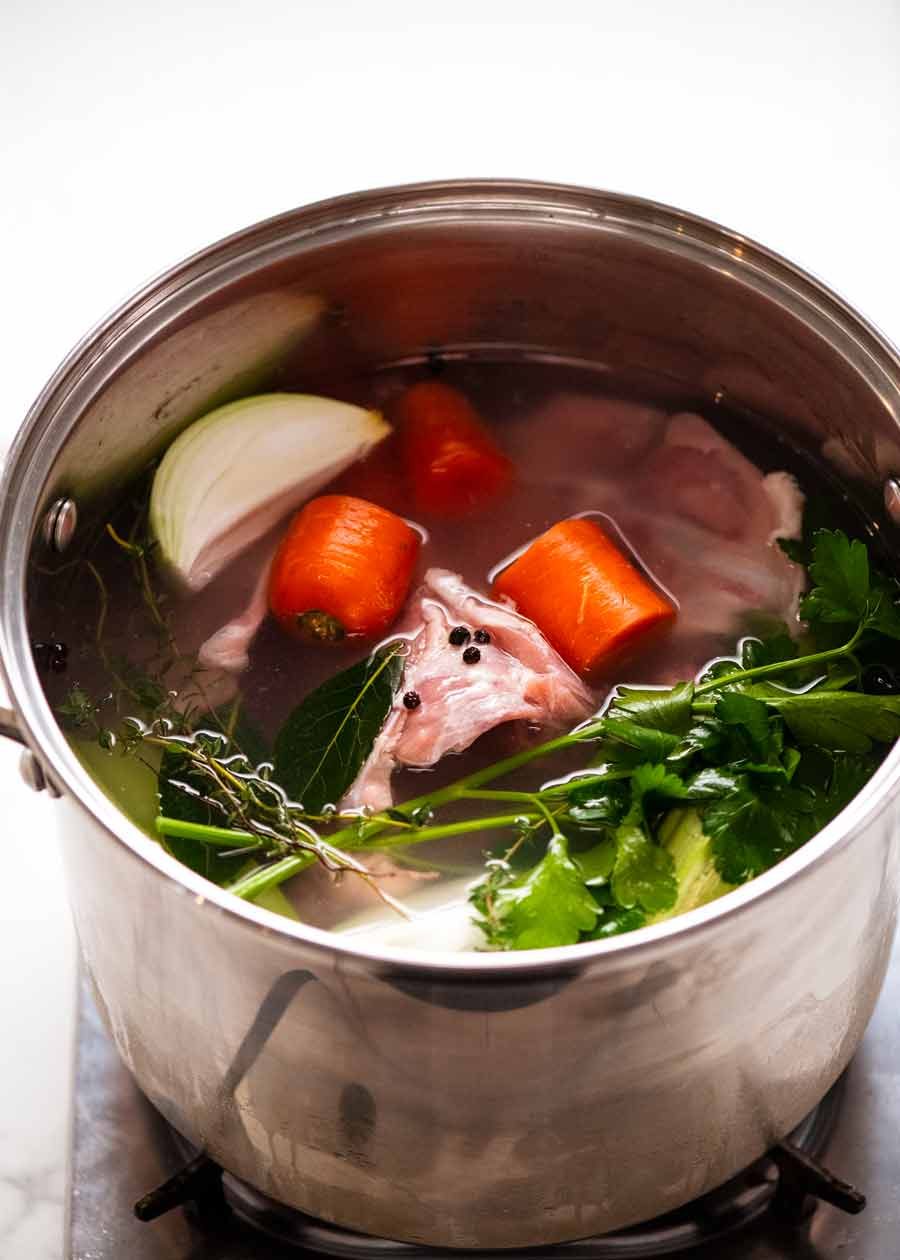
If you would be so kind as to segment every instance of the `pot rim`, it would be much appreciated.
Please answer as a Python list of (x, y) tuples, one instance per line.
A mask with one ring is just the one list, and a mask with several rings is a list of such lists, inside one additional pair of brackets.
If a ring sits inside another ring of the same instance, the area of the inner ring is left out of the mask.
[[(88, 332), (58, 367), (29, 410), (9, 450), (0, 485), (0, 678), (4, 678), (27, 744), (49, 765), (49, 777), (90, 821), (161, 876), (192, 895), (197, 913), (224, 914), (252, 932), (262, 930), (348, 960), (382, 963), (390, 972), (433, 973), (469, 980), (479, 973), (496, 980), (582, 968), (598, 957), (631, 965), (639, 955), (665, 941), (672, 947), (750, 911), (757, 900), (777, 894), (851, 843), (856, 833), (877, 817), (900, 787), (900, 743), (894, 747), (876, 773), (842, 813), (798, 851), (761, 876), (712, 903), (668, 921), (608, 940), (518, 953), (440, 953), (364, 945), (357, 939), (304, 925), (237, 898), (183, 866), (121, 813), (82, 767), (57, 724), (39, 682), (29, 648), (24, 597), (25, 564), (44, 482), (62, 443), (45, 442), (76, 387), (118, 347), (122, 363), (137, 347), (120, 344), (145, 318), (180, 295), (181, 305), (167, 316), (170, 320), (225, 281), (227, 272), (275, 246), (326, 231), (347, 234), (456, 212), (588, 224), (633, 234), (684, 253), (717, 254), (741, 270), (744, 282), (771, 289), (820, 322), (820, 334), (833, 324), (900, 397), (900, 354), (871, 323), (813, 275), (748, 237), (688, 211), (627, 194), (528, 180), (474, 179), (401, 185), (347, 194), (291, 210), (245, 228), (192, 255), (145, 284)], [(24, 515), (17, 503), (31, 491), (34, 510)], [(80, 406), (70, 418), (65, 437), (84, 407)]]

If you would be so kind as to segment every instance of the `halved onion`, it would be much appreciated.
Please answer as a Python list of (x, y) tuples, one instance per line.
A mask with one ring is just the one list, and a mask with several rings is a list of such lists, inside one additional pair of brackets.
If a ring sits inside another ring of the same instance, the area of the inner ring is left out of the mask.
[(271, 529), (279, 519), (317, 492), (353, 462), (361, 458), (391, 430), (380, 414), (354, 405), (315, 395), (272, 393), (244, 399), (215, 409), (186, 429), (167, 450), (154, 477), (150, 503), (150, 527), (159, 544), (161, 559), (190, 590), (199, 590), (241, 552)]

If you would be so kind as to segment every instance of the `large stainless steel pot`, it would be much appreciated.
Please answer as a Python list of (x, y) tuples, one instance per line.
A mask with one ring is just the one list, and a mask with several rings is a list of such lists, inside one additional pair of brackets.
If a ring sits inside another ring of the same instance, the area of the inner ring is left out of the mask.
[[(234, 900), (175, 863), (125, 819), (78, 765), (43, 696), (30, 655), (25, 594), (29, 558), (40, 554), (46, 510), (65, 494), (87, 502), (105, 482), (116, 482), (212, 398), (247, 388), (284, 354), (312, 382), (441, 347), (590, 361), (686, 398), (721, 397), (770, 417), (877, 490), (900, 465), (900, 361), (880, 335), (822, 285), (756, 244), (691, 215), (629, 197), (536, 184), (469, 183), (403, 188), (351, 196), (290, 213), (221, 242), (150, 284), (87, 337), (58, 371), (29, 414), (8, 460), (0, 508), (3, 665), (14, 709), (3, 725), (19, 732), (58, 791), (72, 904), (85, 963), (112, 1036), (141, 1088), (178, 1130), (235, 1173), (287, 1204), (361, 1231), (455, 1247), (512, 1247), (602, 1232), (672, 1208), (721, 1182), (790, 1130), (832, 1084), (854, 1053), (881, 987), (896, 922), (899, 751), (844, 813), (793, 858), (728, 898), (669, 923), (605, 943), (518, 955), (426, 956), (365, 949)], [(325, 302), (316, 331), (289, 351), (293, 329), (309, 293)]]

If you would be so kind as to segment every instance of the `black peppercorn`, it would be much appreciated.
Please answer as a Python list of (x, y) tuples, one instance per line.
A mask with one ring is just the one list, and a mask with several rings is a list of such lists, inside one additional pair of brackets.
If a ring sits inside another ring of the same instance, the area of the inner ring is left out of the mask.
[(421, 700), (419, 693), (414, 690), (410, 690), (403, 695), (403, 705), (409, 710), (413, 710), (419, 707)]
[(481, 653), (479, 648), (474, 646), (470, 646), (463, 652), (462, 659), (467, 664), (474, 664), (480, 661), (481, 657)]
[(471, 637), (470, 631), (464, 626), (456, 626), (449, 632), (449, 641), (452, 646), (460, 646), (468, 642)]
[(444, 360), (439, 350), (435, 349), (429, 349), (426, 356), (427, 367), (430, 374), (435, 377), (439, 375), (443, 372), (445, 365)]
[(864, 691), (869, 694), (882, 695), (893, 695), (900, 692), (900, 682), (895, 671), (885, 664), (873, 664), (868, 666), (863, 670), (861, 679)]
[(481, 628), (476, 630), (473, 637), (475, 642), (484, 645), (491, 643), (491, 634), (485, 629)]
[(61, 673), (65, 671), (67, 666), (68, 648), (66, 644), (58, 641), (35, 641), (32, 645), (36, 665), (40, 670)]
[(39, 667), (50, 670), (56, 673), (65, 673), (67, 666), (68, 648), (65, 643), (57, 641), (46, 643), (35, 644), (35, 654)]

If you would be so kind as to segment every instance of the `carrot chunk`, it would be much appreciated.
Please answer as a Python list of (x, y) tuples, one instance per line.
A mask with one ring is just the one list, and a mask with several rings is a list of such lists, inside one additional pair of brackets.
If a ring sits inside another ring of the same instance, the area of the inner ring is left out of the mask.
[(428, 381), (412, 386), (401, 398), (398, 408), (405, 466), (416, 512), (442, 517), (461, 517), (486, 505), (509, 486), (513, 473), (512, 464), (495, 443), (467, 398), (456, 389), (436, 381)]
[(519, 612), (533, 621), (561, 656), (578, 673), (587, 677), (618, 661), (653, 635), (671, 627), (676, 615), (674, 607), (641, 574), (597, 524), (586, 518), (574, 518), (555, 523), (495, 578), (493, 593), (513, 600)]
[(419, 534), (397, 515), (374, 504), (352, 496), (333, 494), (313, 499), (296, 514), (276, 553), (270, 576), (268, 594), (270, 610), (284, 628), (306, 640), (317, 642), (336, 642), (347, 636), (374, 637), (384, 632), (396, 618), (406, 598), (421, 541)]

